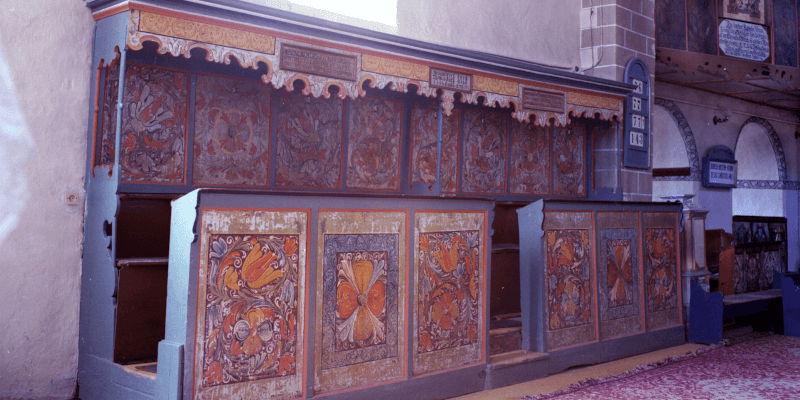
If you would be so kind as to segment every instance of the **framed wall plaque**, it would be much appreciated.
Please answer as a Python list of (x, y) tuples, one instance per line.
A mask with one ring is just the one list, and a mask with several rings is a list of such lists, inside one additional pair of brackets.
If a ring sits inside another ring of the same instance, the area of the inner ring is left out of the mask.
[(737, 162), (734, 158), (734, 154), (732, 150), (723, 145), (717, 145), (708, 150), (707, 156), (702, 159), (702, 184), (705, 187), (720, 188), (735, 188), (737, 181)]
[(649, 107), (650, 96), (649, 91), (649, 74), (643, 61), (639, 58), (633, 58), (626, 67), (624, 75), (625, 82), (635, 86), (634, 90), (627, 95), (624, 117), (624, 153), (623, 164), (627, 167), (646, 169), (650, 167), (649, 148), (650, 144), (649, 131), (650, 112)]

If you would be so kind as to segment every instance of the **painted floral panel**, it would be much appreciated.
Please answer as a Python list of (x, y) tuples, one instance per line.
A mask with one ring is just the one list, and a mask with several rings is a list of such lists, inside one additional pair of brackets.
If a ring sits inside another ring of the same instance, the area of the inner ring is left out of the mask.
[(425, 184), (431, 191), (436, 182), (436, 169), (440, 167), (440, 185), (443, 193), (456, 193), (458, 188), (457, 176), (458, 156), (459, 109), (455, 109), (450, 117), (443, 116), (442, 125), (441, 165), (438, 165), (437, 156), (438, 118), (440, 109), (436, 104), (426, 108), (414, 107), (411, 118), (411, 184)]
[(463, 192), (476, 193), (505, 193), (506, 179), (507, 141), (507, 126), (510, 119), (507, 115), (494, 112), (468, 110), (464, 112), (463, 141), (463, 159), (462, 188)]
[(676, 250), (676, 241), (675, 230), (671, 228), (646, 228), (645, 233), (645, 283), (647, 296), (646, 301), (648, 312), (668, 310), (676, 308), (678, 304), (678, 286)]
[(548, 330), (555, 330), (585, 325), (593, 323), (593, 307), (591, 275), (591, 248), (589, 231), (585, 229), (563, 229), (545, 231), (547, 263), (546, 291), (547, 295)]
[(610, 228), (598, 230), (599, 239), (598, 278), (598, 290), (600, 314), (601, 320), (605, 321), (634, 316), (641, 314), (640, 298), (640, 271), (638, 261), (637, 230), (633, 228)]
[(204, 358), (202, 362), (203, 387), (207, 387), (298, 374), (295, 365), (298, 349), (297, 319), (303, 316), (297, 315), (299, 263), (298, 235), (279, 235), (257, 234), (250, 235), (210, 234), (209, 241), (207, 292), (205, 298), (205, 327), (197, 327), (204, 330)]
[(585, 129), (582, 125), (573, 123), (566, 126), (553, 128), (553, 149), (552, 182), (554, 195), (571, 196), (585, 196), (586, 192), (585, 179)]
[(608, 306), (612, 308), (633, 304), (633, 300), (631, 286), (633, 283), (633, 271), (632, 248), (630, 239), (615, 239), (613, 240), (606, 240), (606, 265), (608, 292)]
[(752, 230), (751, 221), (733, 221), (732, 226), (733, 233), (734, 237), (734, 242), (738, 244), (751, 242), (753, 237)]
[(734, 289), (734, 293), (745, 293), (749, 291), (757, 290), (759, 270), (758, 265), (758, 253), (753, 254), (743, 251), (735, 255), (735, 264), (733, 277)]
[(481, 241), (479, 230), (464, 231), (420, 233), (419, 240), (418, 298), (419, 316), (416, 336), (418, 340), (417, 353), (424, 353), (477, 343), (478, 339), (479, 302), (481, 281), (480, 270), (480, 245)]
[(343, 121), (344, 101), (335, 96), (328, 99), (321, 97), (305, 96), (297, 91), (290, 93), (280, 91), (277, 112), (277, 136), (275, 161), (276, 175), (275, 185), (281, 187), (321, 188), (336, 189), (341, 188), (342, 176)]
[[(125, 88), (122, 113), (120, 162), (123, 181), (150, 183), (184, 183), (185, 149), (187, 126), (186, 122), (189, 74), (182, 71), (129, 64), (126, 67)], [(113, 131), (108, 137), (109, 143), (104, 143), (103, 157), (106, 161), (109, 153), (113, 165)]]
[(269, 186), (269, 161), (271, 88), (265, 84), (258, 82), (198, 74), (196, 81), (194, 146), (192, 180), (194, 184), (217, 184)]
[(347, 188), (356, 189), (389, 190), (399, 190), (400, 155), (401, 151), (400, 141), (402, 129), (403, 102), (399, 101), (373, 97), (355, 99), (350, 103), (349, 118), (347, 181)]
[(119, 79), (119, 67), (107, 67), (105, 70), (105, 82), (103, 88), (103, 103), (101, 131), (99, 135), (98, 152), (98, 163), (102, 165), (113, 165), (115, 154), (115, 134), (117, 114), (116, 104), (118, 99)]
[(515, 194), (549, 194), (550, 144), (548, 128), (534, 125), (529, 123), (524, 123), (514, 120), (511, 125), (510, 164), (510, 193)]
[(348, 350), (386, 343), (386, 288), (387, 284), (386, 263), (388, 255), (386, 251), (372, 252), (343, 252), (337, 254), (337, 286), (336, 333), (336, 351)]
[(773, 287), (773, 271), (782, 272), (782, 262), (779, 248), (773, 245), (772, 250), (765, 247), (758, 247), (747, 249), (742, 249), (736, 252), (734, 259), (735, 264), (733, 277), (734, 289), (734, 293), (742, 293), (772, 289)]
[(398, 334), (399, 234), (326, 234), (324, 238), (322, 334), (322, 368), (327, 369), (395, 357), (398, 355)]

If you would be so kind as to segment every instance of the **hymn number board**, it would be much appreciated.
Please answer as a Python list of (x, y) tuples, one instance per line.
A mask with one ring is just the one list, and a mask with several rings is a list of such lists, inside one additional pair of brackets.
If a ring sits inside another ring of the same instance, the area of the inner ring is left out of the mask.
[(649, 155), (650, 141), (649, 134), (650, 130), (649, 123), (650, 114), (649, 103), (649, 75), (643, 61), (638, 58), (634, 58), (628, 64), (625, 71), (625, 82), (636, 86), (627, 97), (624, 118), (624, 163), (625, 167), (642, 168), (649, 168)]

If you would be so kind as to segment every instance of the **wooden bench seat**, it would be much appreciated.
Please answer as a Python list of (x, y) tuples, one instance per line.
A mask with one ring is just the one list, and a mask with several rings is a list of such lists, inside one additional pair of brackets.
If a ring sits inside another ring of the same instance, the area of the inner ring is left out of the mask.
[[(781, 289), (774, 289), (729, 295), (724, 295), (720, 292), (706, 292), (696, 281), (692, 279), (689, 316), (689, 342), (713, 344), (718, 343), (722, 340), (723, 322), (725, 320), (759, 314), (763, 315), (760, 319), (760, 325), (771, 326), (777, 330), (782, 330), (783, 316), (782, 293)], [(776, 273), (775, 279), (780, 283), (781, 275)]]

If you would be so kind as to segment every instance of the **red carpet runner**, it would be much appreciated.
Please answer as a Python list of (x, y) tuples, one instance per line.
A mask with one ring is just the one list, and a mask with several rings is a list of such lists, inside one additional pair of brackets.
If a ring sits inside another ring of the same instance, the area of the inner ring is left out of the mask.
[(565, 390), (535, 397), (525, 396), (523, 400), (553, 399), (557, 400), (580, 399), (616, 399), (621, 400), (662, 399), (707, 399), (711, 400), (800, 399), (800, 338), (772, 335), (732, 345), (711, 348), (635, 369), (622, 375), (608, 378), (586, 380)]

